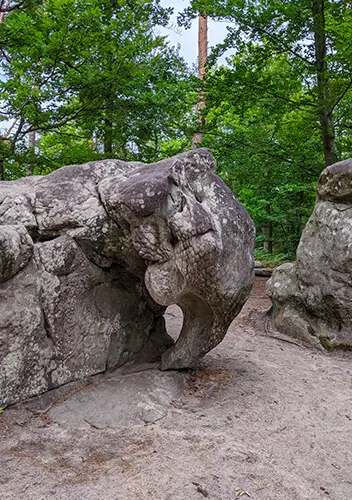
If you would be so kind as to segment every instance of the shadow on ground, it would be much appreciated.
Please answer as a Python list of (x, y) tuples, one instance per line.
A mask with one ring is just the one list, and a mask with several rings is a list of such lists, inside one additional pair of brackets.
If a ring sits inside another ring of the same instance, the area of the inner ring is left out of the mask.
[[(125, 367), (113, 373), (92, 378), (86, 386), (76, 386), (67, 394), (68, 388), (35, 400), (29, 404), (9, 409), (0, 418), (0, 493), (2, 499), (129, 500), (200, 500), (204, 498), (223, 500), (250, 497), (254, 500), (350, 500), (352, 496), (352, 356), (341, 353), (328, 354), (312, 350), (273, 331), (265, 313), (271, 305), (264, 293), (265, 278), (256, 281), (252, 295), (241, 314), (233, 323), (224, 341), (201, 361), (194, 370), (179, 372), (160, 372), (155, 366)], [(177, 335), (182, 320), (176, 307), (168, 309), (168, 327)]]

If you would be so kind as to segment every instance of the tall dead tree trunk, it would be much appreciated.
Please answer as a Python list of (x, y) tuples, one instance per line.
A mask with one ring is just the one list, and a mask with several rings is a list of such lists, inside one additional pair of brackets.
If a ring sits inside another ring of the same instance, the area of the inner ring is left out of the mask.
[(201, 84), (199, 90), (199, 100), (196, 107), (197, 119), (197, 132), (194, 134), (192, 142), (192, 148), (197, 148), (201, 144), (203, 137), (203, 133), (204, 119), (202, 115), (202, 111), (206, 105), (206, 97), (204, 89), (204, 83), (206, 79), (206, 67), (208, 51), (208, 39), (207, 16), (199, 14), (198, 21), (198, 76)]
[(324, 151), (325, 165), (327, 166), (338, 161), (336, 144), (332, 102), (331, 97), (327, 60), (327, 48), (325, 22), (324, 8), (325, 0), (312, 0), (313, 28), (314, 32), (315, 52), (315, 61), (317, 80), (319, 119), (321, 130)]

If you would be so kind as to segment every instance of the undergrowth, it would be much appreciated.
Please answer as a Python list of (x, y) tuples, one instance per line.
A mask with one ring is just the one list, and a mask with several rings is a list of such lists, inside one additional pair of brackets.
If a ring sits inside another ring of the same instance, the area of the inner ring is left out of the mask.
[(295, 256), (290, 253), (274, 253), (276, 252), (271, 253), (267, 252), (264, 248), (255, 248), (254, 252), (255, 260), (260, 262), (266, 267), (276, 267), (286, 262), (290, 262), (294, 260)]

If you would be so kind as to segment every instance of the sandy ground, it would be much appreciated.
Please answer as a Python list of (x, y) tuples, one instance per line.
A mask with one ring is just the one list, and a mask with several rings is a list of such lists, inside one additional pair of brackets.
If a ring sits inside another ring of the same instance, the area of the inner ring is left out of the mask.
[[(205, 498), (220, 500), (248, 499), (259, 500), (352, 500), (352, 356), (342, 353), (325, 354), (294, 343), (273, 330), (264, 312), (271, 306), (264, 292), (265, 279), (257, 279), (252, 295), (240, 316), (236, 319), (223, 343), (205, 357), (194, 370), (181, 372), (160, 372), (153, 366), (123, 368), (108, 375), (94, 377), (86, 387), (77, 387), (68, 394), (61, 392), (53, 393), (22, 407), (8, 409), (0, 418), (0, 499), (131, 500), (201, 500)], [(176, 336), (179, 330), (181, 318), (177, 308), (171, 308), (167, 314), (169, 327)]]

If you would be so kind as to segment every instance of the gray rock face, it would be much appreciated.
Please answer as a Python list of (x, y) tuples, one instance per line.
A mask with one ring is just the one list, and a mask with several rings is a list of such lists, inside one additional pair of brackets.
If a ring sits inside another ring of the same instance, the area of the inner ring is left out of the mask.
[[(74, 380), (120, 366), (128, 361), (154, 361), (161, 358), (161, 369), (186, 368), (218, 344), (223, 338), (231, 321), (240, 311), (250, 291), (254, 277), (254, 228), (251, 219), (222, 181), (215, 175), (215, 162), (208, 150), (200, 149), (155, 164), (127, 163), (116, 160), (99, 161), (77, 166), (64, 167), (44, 177), (30, 177), (11, 182), (0, 182), (0, 406), (13, 403)], [(184, 314), (184, 324), (179, 338), (175, 344), (166, 331), (163, 315), (167, 305), (179, 304)]]
[(267, 291), (273, 303), (274, 322), (279, 329), (287, 334), (309, 342), (316, 346), (335, 347), (352, 346), (352, 159), (331, 165), (323, 171), (318, 181), (316, 205), (303, 233), (298, 247), (296, 264), (284, 264), (275, 271), (267, 286)]

